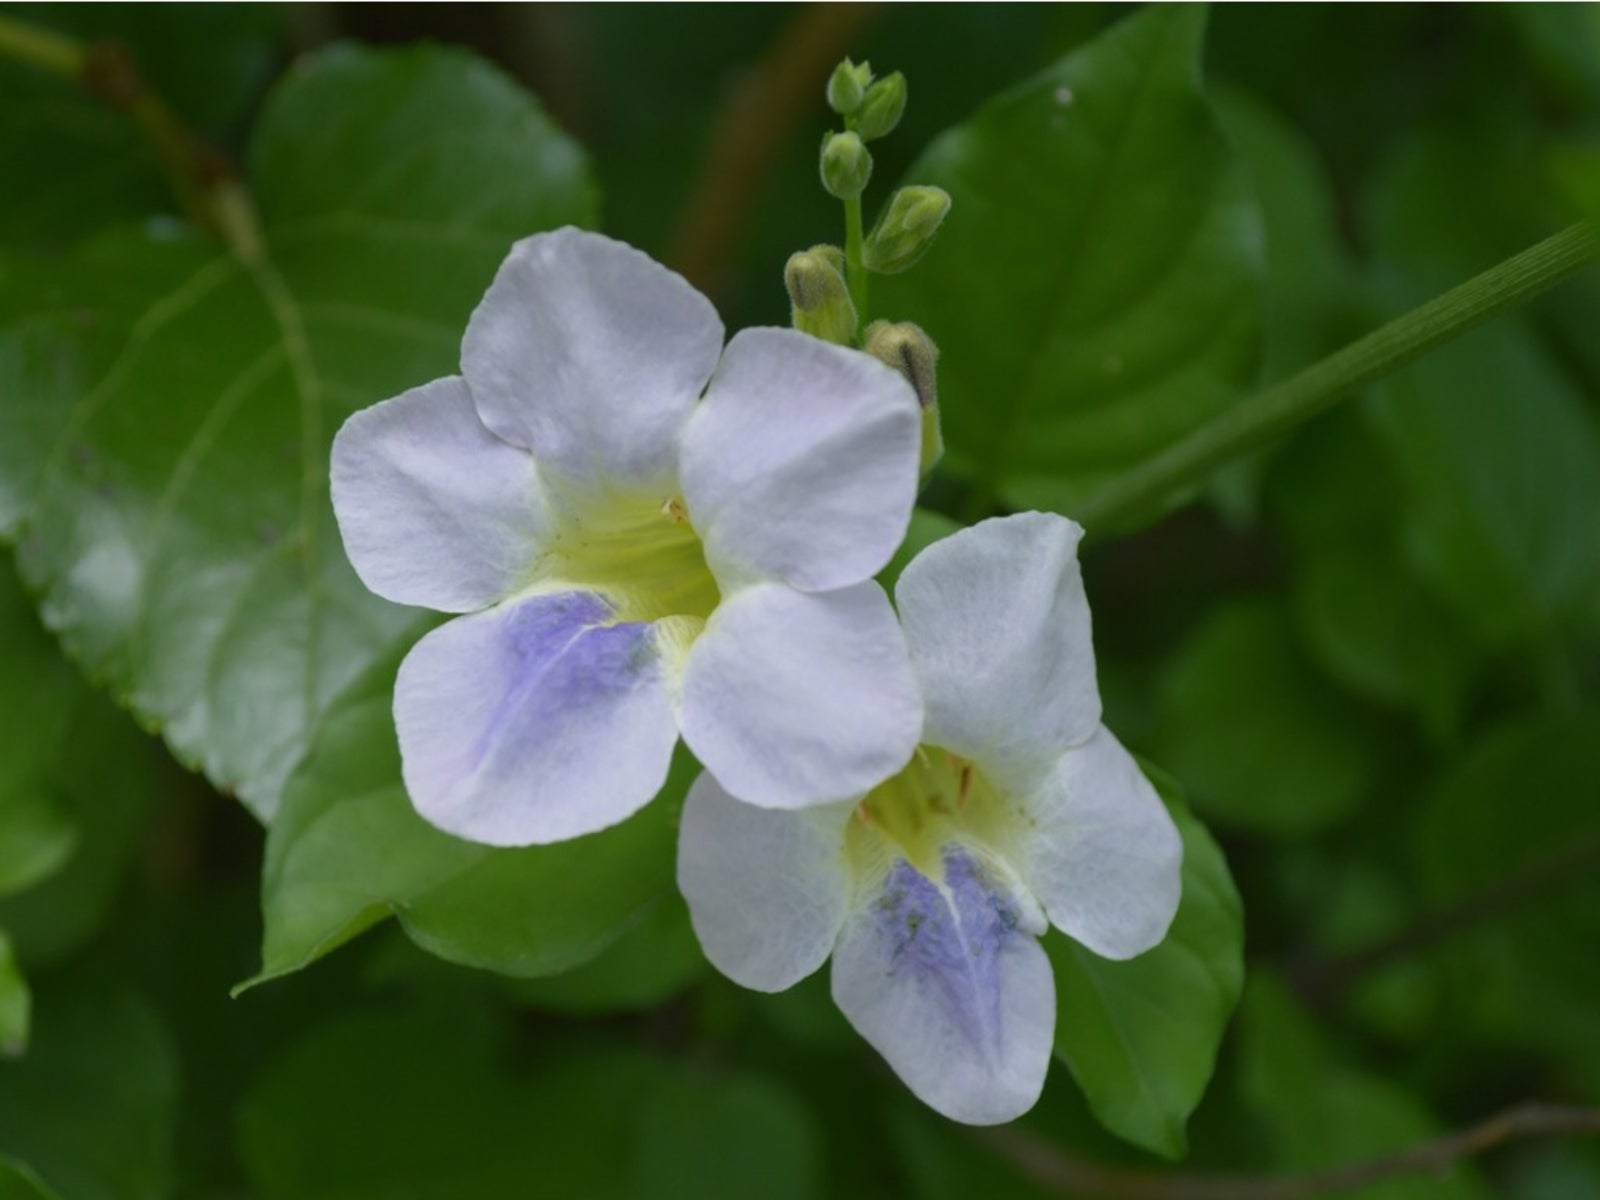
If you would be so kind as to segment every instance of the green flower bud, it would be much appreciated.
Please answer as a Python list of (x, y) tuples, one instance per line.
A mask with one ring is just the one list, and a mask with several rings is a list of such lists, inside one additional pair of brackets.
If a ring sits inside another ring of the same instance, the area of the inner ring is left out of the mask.
[(868, 89), (857, 113), (855, 127), (865, 141), (875, 140), (888, 134), (899, 124), (906, 105), (907, 87), (904, 75), (897, 71), (875, 83)]
[(863, 347), (867, 352), (900, 372), (911, 384), (924, 411), (937, 406), (936, 367), (939, 352), (937, 346), (919, 326), (911, 322), (893, 322), (879, 320), (871, 323), (864, 332)]
[(846, 116), (853, 114), (860, 106), (868, 88), (872, 82), (872, 72), (868, 63), (855, 65), (847, 57), (835, 69), (828, 82), (826, 92), (828, 104), (836, 113)]
[(824, 187), (831, 195), (843, 200), (857, 199), (864, 191), (872, 171), (872, 158), (861, 138), (854, 132), (828, 134), (825, 138), (821, 151), (820, 171)]
[(910, 322), (893, 323), (881, 320), (872, 322), (866, 329), (863, 344), (866, 351), (901, 373), (912, 385), (922, 410), (922, 438), (921, 471), (924, 479), (944, 453), (936, 384), (936, 366), (939, 352), (937, 346), (919, 326)]
[(940, 188), (929, 186), (912, 186), (898, 190), (891, 198), (879, 220), (867, 238), (863, 250), (863, 260), (868, 269), (881, 274), (897, 274), (909, 269), (926, 253), (951, 206), (951, 197)]
[(844, 256), (837, 247), (823, 245), (791, 255), (784, 271), (785, 285), (791, 300), (791, 324), (796, 329), (821, 339), (839, 344), (849, 344), (854, 336), (858, 319), (844, 275)]

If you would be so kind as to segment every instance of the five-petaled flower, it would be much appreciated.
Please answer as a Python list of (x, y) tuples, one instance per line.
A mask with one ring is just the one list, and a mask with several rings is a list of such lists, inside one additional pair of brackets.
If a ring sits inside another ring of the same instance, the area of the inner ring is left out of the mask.
[(418, 811), (441, 829), (497, 846), (549, 842), (589, 833), (627, 818), (662, 787), (679, 733), (727, 793), (782, 808), (850, 798), (899, 769), (914, 752), (922, 713), (903, 638), (883, 591), (872, 579), (904, 536), (918, 481), (922, 416), (906, 380), (869, 356), (784, 329), (746, 329), (727, 343), (714, 307), (682, 278), (620, 242), (567, 228), (518, 243), (467, 325), (458, 376), (440, 379), (353, 415), (334, 441), (331, 491), (348, 555), (367, 587), (390, 600), (460, 615), (422, 638), (401, 665), (393, 699), (406, 785)]
[(798, 811), (770, 811), (737, 802), (707, 774), (693, 785), (683, 816), (677, 874), (702, 946), (716, 967), (744, 986), (771, 992), (788, 988), (832, 958), (832, 994), (842, 1011), (921, 1099), (951, 1118), (977, 1124), (1006, 1122), (1030, 1108), (1040, 1093), (1050, 1058), (1055, 1018), (1054, 981), (1039, 938), (1051, 924), (1106, 958), (1131, 958), (1162, 941), (1179, 905), (1182, 846), (1175, 824), (1134, 760), (1101, 723), (1088, 608), (1076, 555), (1081, 529), (1065, 518), (1029, 513), (985, 522), (928, 547), (907, 567), (896, 588), (898, 607), (927, 710), (921, 746), (903, 771), (855, 800)]

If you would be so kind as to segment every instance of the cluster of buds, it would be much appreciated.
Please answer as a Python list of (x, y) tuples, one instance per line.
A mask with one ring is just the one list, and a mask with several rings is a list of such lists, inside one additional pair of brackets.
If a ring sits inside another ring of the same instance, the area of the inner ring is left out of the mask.
[(952, 204), (949, 194), (937, 187), (912, 185), (895, 190), (868, 234), (861, 235), (860, 202), (873, 173), (873, 158), (867, 144), (894, 131), (905, 111), (908, 84), (900, 71), (876, 79), (869, 64), (843, 60), (833, 72), (826, 87), (828, 106), (843, 119), (845, 129), (824, 136), (818, 168), (825, 191), (847, 204), (847, 251), (831, 245), (818, 245), (792, 255), (785, 267), (785, 283), (791, 302), (793, 327), (830, 342), (857, 346), (901, 372), (913, 386), (925, 412), (924, 469), (930, 469), (942, 451), (935, 384), (936, 344), (914, 323), (876, 321), (864, 326), (865, 273), (892, 275), (907, 271), (927, 252)]

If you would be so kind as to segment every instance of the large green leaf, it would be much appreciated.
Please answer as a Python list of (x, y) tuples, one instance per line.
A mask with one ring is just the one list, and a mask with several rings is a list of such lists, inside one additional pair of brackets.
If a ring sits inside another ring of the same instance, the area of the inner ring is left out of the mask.
[[(0, 1060), (0, 1162), (8, 1155), (24, 1165), (64, 1200), (146, 1200), (171, 1194), (172, 1124), (178, 1087), (173, 1055), (164, 1030), (143, 1003), (124, 993), (43, 992), (29, 1053), (19, 1061)], [(8, 1184), (0, 1168), (0, 1196)]]
[(409, 614), (366, 593), (347, 564), (333, 524), (326, 486), (328, 442), (348, 412), (454, 369), (463, 323), (513, 240), (541, 228), (592, 218), (593, 200), (580, 153), (509, 79), (465, 54), (432, 47), (385, 53), (336, 47), (302, 63), (272, 95), (252, 144), (251, 175), (262, 218), (262, 256), (248, 261), (181, 229), (147, 229), (98, 240), (64, 268), (57, 314), (0, 341), (0, 526), (20, 535), (20, 561), (70, 654), (162, 732), (178, 755), (267, 817), (320, 714), (345, 686), (407, 633)]
[(1101, 958), (1056, 930), (1044, 940), (1055, 969), (1059, 996), (1055, 1050), (1082, 1088), (1095, 1115), (1109, 1130), (1140, 1146), (1171, 1158), (1181, 1156), (1186, 1148), (1185, 1122), (1200, 1100), (1211, 1077), (1220, 1042), (1243, 985), (1243, 909), (1224, 858), (1204, 826), (1188, 811), (1176, 782), (1162, 772), (1146, 768), (1178, 825), (1184, 844), (1183, 893), (1179, 910), (1165, 941), (1139, 957), (1119, 962)]
[(1203, 8), (1151, 5), (938, 138), (906, 175), (911, 182), (942, 186), (953, 196), (953, 210), (929, 256), (907, 275), (874, 282), (874, 314), (920, 322), (941, 346), (940, 389), (950, 468), (978, 476), (1014, 505), (1069, 510), (1090, 490), (1164, 447), (1231, 404), (1255, 371), (1262, 256), (1260, 223), (1243, 172), (1228, 148), (1200, 86)]
[(269, 831), (262, 886), (265, 933), (260, 982), (301, 968), (392, 913), (418, 945), (446, 959), (521, 977), (561, 972), (593, 957), (624, 933), (672, 889), (677, 814), (695, 768), (681, 753), (664, 793), (634, 818), (600, 833), (553, 845), (506, 850), (469, 843), (441, 833), (416, 814), (403, 787), (389, 693), (393, 670), (381, 664), (331, 710)]
[[(1266, 1143), (1279, 1169), (1311, 1172), (1406, 1149), (1439, 1133), (1439, 1124), (1423, 1103), (1398, 1084), (1340, 1060), (1313, 1021), (1275, 976), (1254, 976), (1241, 1011), (1240, 1074), (1242, 1096), (1266, 1134)], [(1471, 1167), (1458, 1167), (1451, 1171), (1401, 1176), (1390, 1181), (1337, 1193), (1346, 1200), (1485, 1200), (1488, 1194)]]

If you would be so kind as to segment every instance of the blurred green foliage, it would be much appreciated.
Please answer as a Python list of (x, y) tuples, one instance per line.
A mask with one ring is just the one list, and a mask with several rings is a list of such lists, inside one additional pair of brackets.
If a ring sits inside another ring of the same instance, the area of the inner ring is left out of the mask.
[[(8, 6), (3, 14), (122, 43), (182, 121), (240, 165), (262, 211), (264, 254), (245, 268), (183, 217), (156, 156), (126, 114), (29, 65), (0, 59), (0, 527), (0, 788), (0, 1196), (87, 1200), (175, 1197), (918, 1197), (1050, 1195), (993, 1144), (921, 1110), (841, 1020), (818, 978), (776, 998), (743, 993), (707, 969), (672, 888), (673, 803), (689, 777), (631, 822), (576, 846), (497, 852), (450, 841), (415, 818), (401, 789), (386, 699), (395, 656), (422, 628), (355, 585), (325, 511), (326, 442), (346, 412), (452, 369), (460, 327), (511, 239), (567, 221), (598, 226), (671, 261), (731, 111), (764, 104), (759, 83), (820, 28), (834, 32), (807, 99), (782, 111), (705, 277), (730, 327), (786, 319), (785, 257), (843, 232), (814, 176), (827, 70), (844, 53), (909, 78), (906, 119), (880, 144), (868, 214), (897, 181), (944, 186), (956, 202), (933, 249), (911, 275), (874, 283), (873, 316), (919, 321), (938, 340), (948, 453), (900, 556), (999, 506), (1072, 507), (1090, 488), (1349, 338), (1600, 206), (1600, 10), (1593, 6), (1360, 7), (901, 6), (828, 18), (789, 6), (147, 8)], [(1122, 1170), (1290, 1172), (1372, 1157), (1529, 1097), (1599, 1105), (1600, 723), (1600, 279), (1594, 271), (1399, 373), (1222, 475), (1181, 513), (1091, 548), (1085, 560), (1108, 724), (1175, 774), (1215, 841), (1168, 785), (1188, 846), (1185, 905), (1169, 942), (1132, 963), (1110, 964), (1052, 937), (1061, 993), (1057, 1068), (1025, 1135)], [(1394, 1179), (1362, 1197), (1600, 1197), (1600, 1153), (1577, 1142), (1512, 1147), (1446, 1178)]]

